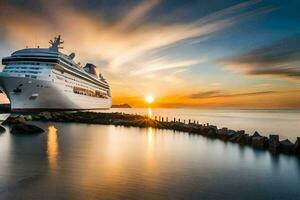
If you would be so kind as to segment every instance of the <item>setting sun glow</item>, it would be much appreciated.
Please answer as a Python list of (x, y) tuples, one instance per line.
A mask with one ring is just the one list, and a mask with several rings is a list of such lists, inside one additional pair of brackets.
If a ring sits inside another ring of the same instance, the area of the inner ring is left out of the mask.
[(146, 102), (150, 104), (154, 102), (154, 97), (152, 96), (147, 96), (145, 99)]

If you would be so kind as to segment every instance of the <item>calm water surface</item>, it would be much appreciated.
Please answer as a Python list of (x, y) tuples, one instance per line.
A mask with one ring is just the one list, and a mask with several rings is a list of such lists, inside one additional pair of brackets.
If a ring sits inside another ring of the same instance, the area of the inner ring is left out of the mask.
[(300, 110), (220, 110), (190, 109), (152, 109), (132, 108), (130, 109), (112, 109), (107, 112), (122, 112), (134, 114), (140, 114), (156, 116), (161, 116), (165, 118), (167, 117), (173, 120), (174, 118), (184, 120), (188, 121), (189, 119), (193, 120), (197, 120), (201, 123), (208, 123), (216, 125), (220, 128), (222, 127), (226, 127), (237, 130), (245, 130), (247, 133), (252, 134), (257, 131), (263, 135), (275, 134), (279, 135), (281, 139), (289, 138), (290, 140), (295, 141), (297, 137), (300, 137)]
[(273, 156), (266, 151), (258, 151), (253, 149), (189, 134), (164, 130), (145, 129), (95, 125), (52, 123), (34, 123), (45, 129), (46, 133), (34, 136), (21, 136), (13, 135), (7, 132), (0, 135), (0, 199), (103, 199), (107, 200), (128, 199), (144, 200), (169, 199), (295, 199), (300, 199), (300, 159), (284, 155)]

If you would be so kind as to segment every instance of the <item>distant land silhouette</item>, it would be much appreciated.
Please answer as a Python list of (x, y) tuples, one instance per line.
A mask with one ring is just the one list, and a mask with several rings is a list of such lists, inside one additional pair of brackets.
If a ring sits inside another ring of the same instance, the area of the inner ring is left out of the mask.
[(133, 108), (128, 104), (119, 104), (117, 105), (112, 105), (112, 108)]

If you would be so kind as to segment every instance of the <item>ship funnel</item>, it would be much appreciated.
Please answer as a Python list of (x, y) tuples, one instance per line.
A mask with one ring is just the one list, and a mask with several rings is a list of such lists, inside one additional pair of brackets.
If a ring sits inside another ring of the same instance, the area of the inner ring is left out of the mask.
[(75, 53), (71, 53), (68, 57), (73, 60), (75, 57)]
[(88, 73), (97, 77), (96, 66), (93, 64), (87, 63), (83, 69)]

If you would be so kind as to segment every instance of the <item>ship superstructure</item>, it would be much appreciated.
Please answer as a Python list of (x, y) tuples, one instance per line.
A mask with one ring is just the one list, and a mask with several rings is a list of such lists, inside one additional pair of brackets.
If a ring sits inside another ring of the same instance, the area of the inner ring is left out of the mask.
[(110, 88), (107, 82), (101, 74), (97, 74), (96, 66), (89, 63), (84, 67), (74, 61), (75, 54), (66, 55), (60, 52), (62, 41), (60, 35), (50, 42), (51, 46), (48, 48), (27, 48), (14, 52), (11, 56), (3, 58), (2, 61), (4, 68), (0, 75), (0, 84), (2, 89), (10, 100), (12, 111), (25, 111), (48, 110), (80, 110), (103, 109), (107, 109), (111, 107), (111, 99)]

